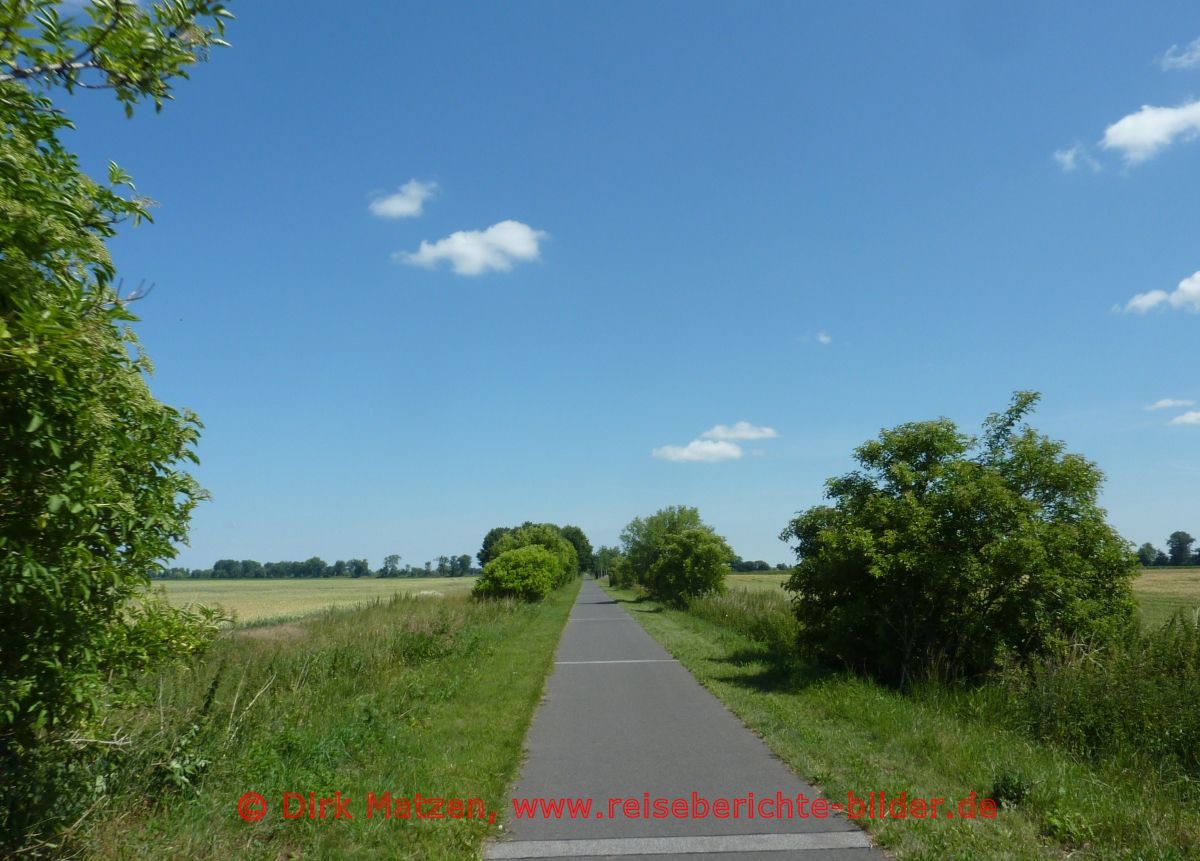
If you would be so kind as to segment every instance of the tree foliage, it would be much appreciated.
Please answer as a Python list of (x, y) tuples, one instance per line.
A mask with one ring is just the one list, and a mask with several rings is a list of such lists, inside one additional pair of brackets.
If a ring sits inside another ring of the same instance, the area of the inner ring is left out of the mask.
[(561, 561), (554, 553), (539, 544), (529, 544), (500, 552), (486, 565), (473, 590), (475, 594), (485, 597), (511, 597), (534, 602), (543, 598), (557, 585), (560, 576)]
[(1097, 500), (1103, 477), (1096, 465), (1022, 423), (1039, 398), (1035, 393), (1020, 392), (1006, 411), (990, 416), (979, 439), (962, 434), (948, 419), (899, 425), (859, 447), (854, 454), (861, 468), (826, 484), (831, 504), (814, 507), (796, 516), (780, 537), (794, 541), (799, 561), (788, 583), (801, 626), (801, 645), (817, 660), (865, 671), (885, 681), (902, 684), (917, 674), (935, 669), (955, 674), (975, 674), (992, 668), (1006, 654), (1022, 660), (1058, 650), (1076, 637), (1103, 636), (1125, 625), (1134, 613), (1130, 584), (1138, 560), (1107, 522)]
[(708, 529), (688, 528), (665, 536), (658, 555), (647, 573), (646, 587), (653, 598), (678, 606), (685, 605), (689, 598), (725, 592), (725, 578), (729, 571), (729, 561), (733, 555), (727, 543)]
[(485, 566), (498, 554), (494, 549), (496, 543), (506, 534), (513, 530), (509, 527), (495, 527), (486, 534), (483, 540), (481, 549), (476, 555), (480, 565)]
[[(621, 533), (622, 556), (613, 575), (616, 585), (640, 584), (656, 596), (668, 601), (677, 602), (687, 595), (703, 594), (709, 591), (716, 576), (715, 570), (708, 562), (720, 554), (721, 577), (728, 572), (728, 562), (736, 558), (723, 539), (716, 535), (713, 529), (702, 521), (697, 508), (684, 506), (668, 506), (645, 518), (634, 518)], [(708, 535), (718, 543), (701, 540), (696, 533)], [(685, 535), (686, 540), (676, 540)]]
[(193, 460), (199, 425), (195, 416), (156, 401), (145, 382), (151, 367), (128, 326), (135, 318), (118, 290), (105, 242), (122, 222), (148, 218), (148, 201), (137, 196), (128, 175), (112, 164), (105, 183), (86, 177), (59, 137), (71, 124), (43, 93), (53, 88), (109, 87), (128, 111), (143, 96), (159, 105), (169, 96), (170, 82), (217, 44), (226, 14), (219, 3), (185, 0), (144, 8), (133, 3), (101, 0), (86, 7), (86, 18), (75, 5), (9, 0), (0, 5), (0, 210), (0, 774), (0, 834), (19, 841), (32, 820), (43, 816), (36, 777), (76, 747), (79, 733), (100, 704), (119, 694), (123, 684), (164, 655), (189, 651), (213, 631), (210, 618), (171, 610), (147, 594), (148, 577), (185, 537), (190, 513), (204, 493), (184, 469)]
[(556, 561), (553, 586), (561, 586), (580, 573), (578, 559), (574, 546), (561, 533), (559, 527), (546, 523), (527, 523), (502, 535), (492, 548), (495, 557), (511, 550), (532, 545), (540, 546), (549, 551)]
[(1167, 540), (1169, 564), (1176, 566), (1185, 566), (1191, 564), (1192, 560), (1191, 546), (1195, 543), (1195, 538), (1185, 531), (1180, 530), (1172, 533)]
[(560, 534), (569, 541), (575, 549), (580, 571), (592, 571), (595, 564), (594, 552), (591, 544), (586, 535), (580, 527), (569, 525), (560, 527)]

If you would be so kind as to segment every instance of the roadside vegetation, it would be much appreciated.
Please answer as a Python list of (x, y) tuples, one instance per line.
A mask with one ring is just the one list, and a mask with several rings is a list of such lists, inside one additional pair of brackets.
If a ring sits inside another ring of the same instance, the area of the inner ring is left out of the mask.
[[(784, 579), (761, 574), (730, 590), (701, 588), (681, 601), (659, 600), (628, 554), (610, 564), (609, 580), (646, 628), (800, 772), (834, 795), (881, 790), (953, 797), (972, 791), (1000, 802), (1005, 815), (995, 824), (868, 821), (865, 825), (901, 858), (985, 857), (1186, 858), (1200, 857), (1200, 717), (1200, 628), (1191, 612), (1156, 621), (1138, 613), (1133, 586), (1140, 565), (1131, 548), (1108, 526), (1097, 502), (1102, 475), (1097, 467), (1024, 423), (1038, 396), (1019, 392), (1008, 410), (991, 416), (978, 438), (963, 434), (946, 419), (900, 425), (857, 449), (858, 470), (826, 484), (830, 503), (799, 513), (781, 535), (796, 549), (797, 564)], [(1172, 535), (1179, 561), (1185, 559), (1190, 536)]]
[(97, 725), (102, 715), (136, 697), (138, 680), (155, 667), (202, 652), (217, 632), (212, 614), (175, 609), (149, 592), (149, 578), (185, 539), (192, 508), (206, 496), (187, 470), (194, 460), (200, 424), (196, 416), (158, 401), (147, 386), (151, 365), (130, 329), (132, 304), (150, 288), (123, 289), (106, 244), (120, 226), (150, 220), (151, 201), (138, 193), (126, 172), (112, 163), (103, 182), (89, 177), (63, 142), (73, 125), (64, 109), (50, 97), (83, 88), (109, 90), (128, 114), (145, 101), (160, 109), (171, 96), (171, 85), (220, 45), (229, 13), (214, 0), (182, 0), (150, 6), (123, 0), (78, 4), (9, 0), (0, 14), (0, 316), (0, 855), (47, 835), (60, 799), (78, 797), (77, 763), (112, 747)]
[[(635, 588), (609, 588), (646, 630), (802, 776), (814, 782), (831, 800), (878, 791), (897, 795), (961, 798), (973, 791), (996, 800), (1001, 808), (996, 820), (858, 820), (880, 845), (900, 861), (985, 858), (1024, 859), (1149, 859), (1175, 861), (1200, 857), (1200, 797), (1196, 780), (1152, 755), (1086, 755), (1044, 739), (992, 706), (1017, 692), (1004, 686), (976, 690), (931, 681), (901, 691), (857, 674), (814, 666), (742, 631), (748, 621), (740, 606), (723, 613), (723, 604), (742, 602), (743, 591), (701, 601), (703, 615), (657, 603)], [(1196, 700), (1180, 692), (1175, 708), (1181, 711)], [(788, 605), (785, 595), (764, 591), (776, 605)], [(762, 623), (750, 619), (751, 630)]]
[(484, 567), (482, 575), (475, 584), (474, 593), (482, 597), (511, 597), (529, 601), (541, 600), (552, 590), (569, 582), (592, 567), (592, 552), (590, 542), (578, 527), (526, 522), (520, 526), (512, 528), (499, 527), (487, 532), (478, 558)]
[[(233, 630), (214, 644), (207, 659), (183, 664), (147, 679), (142, 703), (106, 716), (103, 729), (122, 744), (86, 766), (89, 781), (106, 789), (77, 799), (74, 809), (58, 811), (70, 822), (86, 812), (78, 826), (60, 838), (68, 848), (93, 858), (253, 859), (359, 857), (407, 859), (459, 859), (476, 856), (489, 827), (485, 819), (434, 820), (363, 818), (367, 792), (484, 799), (486, 809), (504, 816), (506, 789), (519, 764), (524, 738), (579, 583), (577, 579), (536, 605), (512, 600), (478, 601), (464, 594), (432, 600), (402, 595), (359, 609), (329, 611), (281, 626)], [(289, 790), (352, 798), (353, 821), (282, 820), (281, 798)], [(239, 797), (252, 790), (268, 800), (267, 815), (257, 823), (243, 822), (235, 813)]]

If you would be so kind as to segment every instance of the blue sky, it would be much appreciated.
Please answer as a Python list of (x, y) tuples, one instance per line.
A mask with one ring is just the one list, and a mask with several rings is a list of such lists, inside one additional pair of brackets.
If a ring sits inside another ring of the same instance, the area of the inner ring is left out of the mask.
[(1182, 528), (1200, 535), (1200, 406), (1147, 407), (1162, 400), (1200, 402), (1196, 339), (1200, 313), (1200, 212), (1195, 205), (1200, 163), (1200, 15), (1193, 4), (946, 4), (654, 3), (358, 4), (347, 6), (233, 3), (229, 41), (159, 115), (144, 109), (130, 122), (101, 94), (77, 94), (68, 106), (79, 127), (68, 140), (95, 175), (113, 158), (160, 204), (154, 225), (126, 231), (112, 247), (127, 284), (156, 283), (137, 329), (158, 369), (152, 385), (160, 399), (197, 410), (205, 424), (198, 477), (214, 497), (199, 509), (179, 564), (202, 567), (219, 558), (381, 558), (394, 551), (415, 565), (442, 553), (474, 552), (487, 528), (532, 519), (579, 524), (596, 543), (613, 543), (625, 522), (668, 504), (694, 504), (744, 558), (789, 559), (777, 535), (794, 512), (820, 502), (824, 480), (851, 467), (850, 450), (888, 425), (945, 415), (972, 429), (1020, 388), (1045, 393), (1034, 425), (1098, 462), (1109, 476), (1103, 500), (1120, 532), (1140, 544)]

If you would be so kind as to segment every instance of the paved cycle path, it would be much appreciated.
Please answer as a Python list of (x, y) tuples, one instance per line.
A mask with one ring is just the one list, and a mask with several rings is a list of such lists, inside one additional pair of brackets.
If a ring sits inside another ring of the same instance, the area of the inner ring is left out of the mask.
[(820, 797), (815, 789), (795, 776), (769, 749), (641, 628), (628, 612), (590, 580), (584, 582), (557, 649), (555, 666), (526, 741), (528, 756), (512, 796), (519, 798), (593, 798), (591, 818), (541, 817), (520, 820), (507, 809), (508, 838), (486, 845), (486, 859), (554, 858), (581, 861), (657, 857), (674, 861), (777, 861), (784, 858), (816, 861), (883, 861), (885, 855), (871, 847), (865, 833), (845, 817), (777, 819), (750, 818), (743, 803), (739, 818), (630, 818), (620, 813), (621, 802), (610, 816), (609, 798), (634, 799), (640, 811), (646, 793), (651, 798), (691, 798), (693, 792), (708, 801), (749, 797), (775, 799), (778, 792), (794, 801), (799, 793), (811, 800)]

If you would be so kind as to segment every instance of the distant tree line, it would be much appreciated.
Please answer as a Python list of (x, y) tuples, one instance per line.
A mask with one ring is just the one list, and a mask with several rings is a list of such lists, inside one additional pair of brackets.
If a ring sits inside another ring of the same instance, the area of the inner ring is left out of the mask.
[(760, 560), (751, 561), (735, 556), (732, 562), (730, 562), (730, 567), (734, 573), (744, 573), (760, 571), (769, 571), (773, 570), (786, 571), (790, 569), (789, 565), (782, 563), (772, 566), (767, 562)]
[(423, 566), (401, 565), (400, 555), (392, 554), (384, 558), (383, 566), (374, 571), (366, 559), (338, 560), (331, 564), (316, 556), (303, 561), (260, 562), (253, 560), (220, 559), (209, 569), (168, 568), (151, 576), (161, 580), (218, 579), (290, 579), (313, 578), (405, 578), (477, 576), (480, 570), (473, 567), (471, 555), (439, 556), (436, 560), (424, 562)]
[(1186, 531), (1175, 531), (1167, 538), (1167, 552), (1162, 551), (1149, 542), (1142, 545), (1137, 552), (1139, 560), (1144, 567), (1183, 566), (1191, 566), (1200, 565), (1200, 551), (1193, 552), (1192, 547), (1197, 540)]

